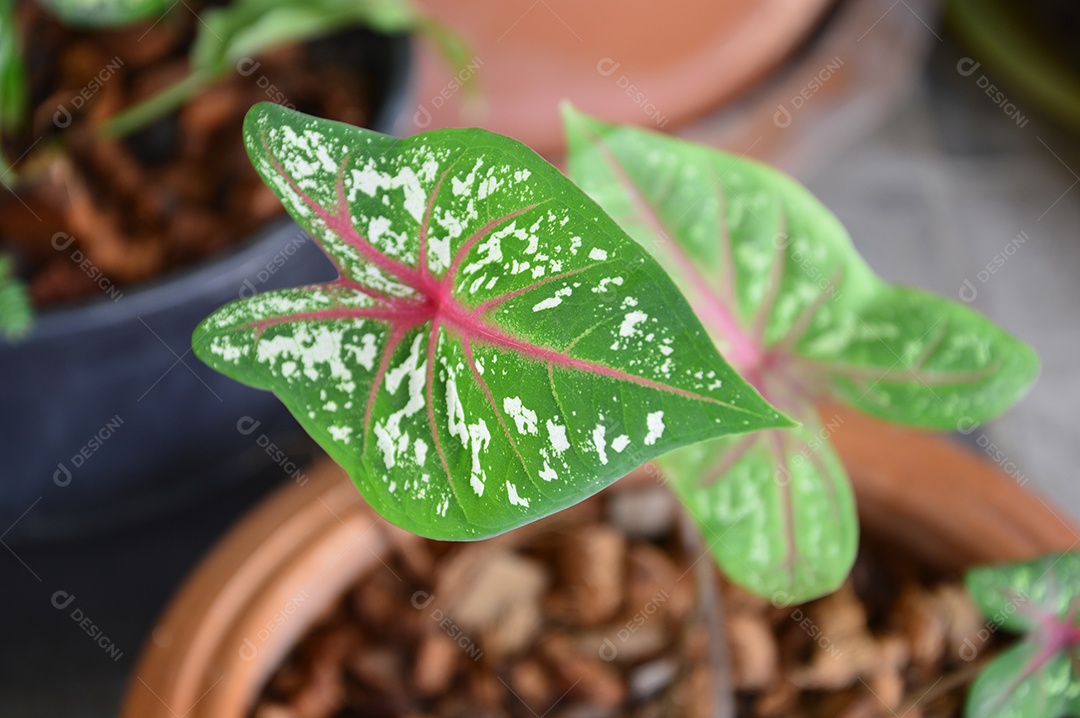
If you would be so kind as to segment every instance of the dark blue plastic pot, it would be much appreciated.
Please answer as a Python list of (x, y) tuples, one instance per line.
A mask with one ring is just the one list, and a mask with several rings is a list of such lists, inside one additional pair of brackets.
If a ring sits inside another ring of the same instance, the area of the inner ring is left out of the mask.
[[(207, 368), (191, 353), (191, 335), (198, 322), (221, 305), (250, 293), (329, 279), (336, 274), (327, 259), (293, 222), (283, 218), (224, 254), (149, 284), (125, 290), (116, 302), (104, 296), (94, 301), (47, 311), (38, 316), (31, 334), (16, 346), (0, 346), (0, 533), (4, 541), (70, 538), (147, 520), (209, 498), (223, 488), (278, 467), (283, 475), (297, 475), (311, 444), (274, 395), (245, 387)], [(369, 53), (376, 60), (371, 74), (380, 81), (381, 99), (372, 127), (390, 133), (407, 100), (410, 63), (409, 43), (405, 37), (377, 37), (385, 51)]]

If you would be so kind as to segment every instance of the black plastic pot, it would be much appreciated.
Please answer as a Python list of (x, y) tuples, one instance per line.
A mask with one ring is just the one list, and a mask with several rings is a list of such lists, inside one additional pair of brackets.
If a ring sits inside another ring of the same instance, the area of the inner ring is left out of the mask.
[[(335, 272), (327, 259), (293, 222), (282, 218), (224, 254), (137, 288), (126, 289), (116, 302), (107, 297), (39, 314), (31, 334), (16, 346), (0, 346), (0, 536), (3, 541), (69, 538), (150, 519), (211, 496), (226, 486), (273, 470), (297, 477), (312, 444), (273, 394), (248, 388), (210, 370), (190, 352), (192, 330), (214, 309), (243, 295), (333, 278)], [(407, 102), (410, 71), (410, 47), (406, 37), (372, 36), (378, 47), (364, 53), (376, 82), (378, 108), (371, 127), (389, 133)]]

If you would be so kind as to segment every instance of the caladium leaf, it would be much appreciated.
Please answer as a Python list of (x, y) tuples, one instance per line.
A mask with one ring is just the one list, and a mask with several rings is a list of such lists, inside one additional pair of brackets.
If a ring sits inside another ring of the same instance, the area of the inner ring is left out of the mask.
[(789, 424), (726, 364), (691, 310), (660, 266), (574, 185), (522, 143), (481, 130), (440, 130), (402, 139), (307, 116), (275, 105), (259, 104), (245, 118), (244, 138), (254, 166), (296, 220), (315, 238), (340, 270), (341, 278), (329, 284), (268, 293), (227, 305), (202, 323), (192, 337), (196, 352), (206, 363), (244, 383), (274, 391), (320, 444), (347, 470), (369, 502), (391, 522), (421, 535), (443, 539), (481, 538), (505, 531), (580, 501), (652, 457), (698, 440)]
[(704, 539), (729, 579), (781, 604), (805, 601), (838, 587), (847, 576), (858, 544), (854, 499), (844, 469), (828, 441), (821, 438), (827, 430), (819, 424), (814, 410), (790, 414), (804, 423), (788, 431), (768, 431), (707, 442), (685, 448), (669, 458), (678, 468), (668, 472), (672, 486), (702, 531)]
[(1007, 629), (1026, 633), (1024, 640), (993, 660), (981, 673), (969, 693), (965, 714), (971, 718), (1025, 718), (1029, 716), (1080, 716), (1080, 676), (1076, 673), (1080, 658), (1080, 551), (1052, 555), (1028, 562), (1010, 565), (982, 567), (970, 570), (965, 580), (968, 591), (990, 621)]
[(1080, 684), (1075, 678), (1070, 659), (1063, 651), (1047, 654), (1039, 645), (1026, 641), (1010, 648), (984, 668), (971, 687), (965, 706), (965, 717), (970, 718), (1029, 718), (1036, 716), (1060, 718), (1079, 715)]
[(121, 26), (147, 19), (154, 19), (163, 14), (175, 4), (175, 0), (40, 0), (41, 3), (66, 24), (78, 27), (98, 27)]
[[(754, 162), (638, 128), (606, 124), (566, 108), (570, 176), (669, 270), (729, 362), (774, 404), (803, 420), (814, 400), (830, 395), (880, 417), (931, 428), (954, 428), (962, 418), (967, 423), (987, 420), (1016, 400), (1032, 382), (1039, 366), (1032, 350), (968, 308), (915, 290), (890, 286), (878, 278), (858, 255), (841, 223), (802, 186), (779, 172)], [(747, 531), (728, 536), (729, 549), (716, 554), (726, 572), (744, 578), (742, 585), (764, 596), (775, 591), (772, 554), (766, 563), (745, 565), (753, 545), (787, 545), (790, 584), (785, 590), (806, 600), (838, 586), (837, 572), (805, 563), (825, 559), (806, 553), (787, 539), (800, 534), (798, 508), (787, 515), (796, 523), (766, 521), (761, 524), (772, 534), (767, 540), (756, 539)], [(834, 558), (847, 569), (854, 560), (855, 513), (842, 502), (851, 491), (831, 492), (844, 472), (823, 462), (802, 470), (804, 490), (815, 496), (836, 496), (831, 512), (836, 519), (816, 527), (824, 544), (847, 550)], [(715, 452), (712, 472), (697, 464), (700, 453), (678, 453), (664, 459), (669, 473), (679, 477), (680, 494), (689, 496), (687, 471), (710, 476), (719, 467), (739, 468), (721, 447)], [(766, 455), (754, 454), (755, 470), (734, 470), (723, 480), (741, 485), (727, 488), (730, 496), (782, 497), (792, 486), (766, 490), (759, 482)], [(757, 447), (784, 444), (783, 456), (803, 455), (808, 448), (797, 437), (762, 437)], [(776, 516), (765, 502), (757, 509), (762, 515)], [(793, 467), (780, 465), (772, 472), (781, 477)]]

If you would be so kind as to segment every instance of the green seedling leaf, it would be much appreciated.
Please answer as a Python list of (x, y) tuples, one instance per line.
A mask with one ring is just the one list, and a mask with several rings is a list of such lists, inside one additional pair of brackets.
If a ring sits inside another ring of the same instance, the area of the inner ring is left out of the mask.
[(0, 253), (0, 337), (10, 342), (16, 341), (25, 335), (30, 327), (32, 319), (31, 303), (26, 286), (15, 276), (13, 264), (9, 257)]
[(22, 55), (23, 44), (16, 23), (14, 0), (0, 0), (0, 185), (9, 187), (15, 184), (17, 178), (3, 151), (2, 140), (11, 131), (19, 129), (24, 123), (27, 111), (27, 77)]
[(192, 71), (214, 78), (233, 69), (240, 60), (257, 55), (270, 49), (327, 35), (332, 32), (354, 26), (366, 26), (387, 34), (406, 32), (415, 25), (418, 16), (411, 3), (403, 0), (239, 0), (228, 5), (206, 10), (201, 17), (204, 22), (192, 49)]
[(98, 27), (121, 26), (148, 19), (155, 19), (165, 13), (175, 4), (175, 0), (40, 0), (41, 4), (47, 8), (57, 17), (66, 24), (77, 27)]
[(1080, 654), (1080, 551), (1048, 556), (1026, 563), (972, 569), (965, 578), (968, 591), (992, 624), (1017, 632), (1025, 633), (1024, 639), (991, 662), (981, 673), (969, 692), (965, 715), (971, 718), (1025, 718), (1029, 716), (1080, 716), (1080, 676), (1076, 673)]
[(538, 155), (514, 140), (481, 130), (438, 130), (402, 140), (261, 103), (251, 110), (244, 125), (245, 141), (254, 166), (296, 220), (316, 239), (341, 272), (337, 282), (264, 294), (228, 305), (200, 324), (193, 338), (195, 351), (206, 363), (246, 384), (274, 391), (314, 438), (344, 467), (372, 506), (394, 524), (435, 539), (475, 539), (500, 533), (579, 502), (652, 457), (699, 440), (789, 424), (724, 362), (691, 310), (660, 266), (589, 198)]
[(22, 56), (22, 42), (16, 24), (14, 0), (0, 0), (0, 135), (20, 126), (25, 118), (27, 102), (26, 74)]
[(368, 27), (386, 34), (416, 32), (431, 38), (440, 52), (457, 70), (466, 56), (466, 46), (456, 35), (422, 13), (411, 0), (236, 0), (228, 4), (208, 9), (201, 14), (196, 37), (191, 50), (189, 74), (156, 94), (116, 116), (102, 126), (105, 135), (116, 137), (127, 134), (176, 109), (189, 99), (231, 72), (242, 69), (241, 64), (275, 48), (317, 39), (351, 27)]
[[(858, 255), (841, 223), (799, 183), (761, 164), (645, 130), (607, 124), (565, 108), (570, 176), (669, 271), (726, 357), (770, 401), (803, 423), (816, 426), (814, 400), (832, 396), (882, 418), (932, 428), (954, 428), (993, 417), (1021, 396), (1033, 381), (1038, 367), (1033, 350), (966, 307), (916, 290), (894, 287), (880, 280)], [(831, 453), (822, 450), (829, 436), (821, 434), (767, 435), (750, 442), (722, 442), (712, 452), (712, 470), (701, 464), (701, 449), (674, 454), (663, 461), (684, 500), (691, 505), (706, 535), (718, 536), (713, 549), (726, 572), (763, 597), (783, 590), (795, 600), (807, 600), (837, 588), (855, 558), (856, 520), (844, 472)], [(707, 498), (689, 499), (705, 476), (713, 475), (726, 468), (724, 495), (739, 504), (705, 511)], [(800, 476), (800, 480), (767, 489), (762, 476)], [(809, 457), (796, 471), (791, 457)], [(771, 452), (775, 466), (765, 471)], [(756, 537), (759, 528), (771, 535)]]

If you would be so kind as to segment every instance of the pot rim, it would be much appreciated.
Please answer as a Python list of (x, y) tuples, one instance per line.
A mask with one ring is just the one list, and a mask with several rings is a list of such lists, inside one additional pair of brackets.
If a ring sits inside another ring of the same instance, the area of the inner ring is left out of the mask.
[[(131, 677), (120, 718), (165, 718), (183, 713), (191, 718), (243, 718), (267, 678), (308, 627), (318, 620), (357, 576), (374, 564), (399, 530), (379, 518), (363, 501), (343, 471), (328, 459), (315, 464), (305, 485), (291, 484), (281, 488), (238, 523), (199, 564), (173, 598), (144, 647)], [(874, 523), (865, 531), (876, 538), (900, 543), (910, 554), (944, 568), (994, 561), (1017, 560), (1072, 547), (1080, 533), (1037, 495), (1016, 484), (999, 466), (943, 437), (885, 424), (846, 408), (824, 403), (821, 410), (841, 418), (833, 438), (854, 483), (861, 521)], [(239, 654), (247, 638), (284, 612), (282, 606), (299, 590), (305, 591), (305, 604), (247, 660)], [(986, 538), (977, 533), (985, 528), (992, 531)]]
[[(255, 268), (264, 262), (267, 248), (277, 242), (284, 227), (292, 225), (298, 234), (305, 233), (288, 215), (272, 220), (223, 251), (131, 286), (120, 301), (114, 302), (103, 296), (76, 302), (56, 304), (37, 312), (30, 332), (16, 347), (41, 339), (47, 339), (72, 333), (80, 333), (135, 320), (140, 317), (155, 314), (185, 303), (188, 294), (177, 289), (188, 286), (197, 286), (200, 293), (210, 293), (238, 286)], [(388, 40), (388, 69), (385, 76), (385, 90), (370, 123), (372, 129), (385, 133), (393, 133), (412, 95), (414, 83), (413, 43), (410, 34), (379, 34)]]

